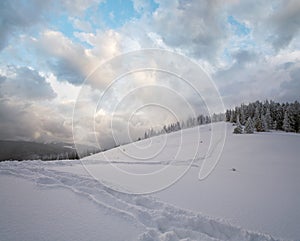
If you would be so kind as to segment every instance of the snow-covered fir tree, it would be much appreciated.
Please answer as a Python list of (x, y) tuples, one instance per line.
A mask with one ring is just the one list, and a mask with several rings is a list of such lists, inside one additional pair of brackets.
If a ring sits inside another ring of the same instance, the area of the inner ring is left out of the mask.
[(288, 132), (292, 131), (292, 126), (291, 128), (290, 120), (289, 116), (288, 111), (285, 111), (284, 116), (283, 125), (282, 127), (284, 131)]
[(270, 108), (267, 108), (265, 116), (265, 119), (267, 126), (268, 131), (269, 129), (273, 129), (273, 121), (271, 115)]
[(234, 129), (233, 133), (236, 134), (242, 134), (243, 133), (243, 129), (241, 124), (239, 120), (239, 114), (237, 117), (237, 125)]
[(232, 111), (230, 115), (230, 122), (232, 123), (234, 120), (234, 111)]
[(248, 118), (245, 125), (244, 132), (244, 133), (249, 134), (255, 133), (254, 132), (254, 125), (252, 120), (251, 117), (248, 117)]
[(240, 110), (240, 123), (243, 125), (245, 125), (246, 119), (245, 114), (245, 110), (243, 109), (245, 109), (243, 104), (242, 103)]
[(273, 128), (271, 129), (277, 130), (278, 129), (277, 127), (277, 123), (276, 119), (273, 123)]
[(269, 131), (268, 125), (266, 119), (266, 118), (262, 113), (260, 120), (261, 118), (261, 131), (265, 131), (265, 132)]
[[(257, 131), (264, 131), (272, 129), (279, 130), (284, 130), (290, 132), (300, 132), (300, 102), (296, 101), (292, 103), (278, 103), (271, 100), (271, 101), (266, 100), (265, 102), (260, 102), (258, 101), (247, 104), (243, 104), (239, 107), (226, 111), (226, 121), (229, 121), (233, 123), (237, 123), (237, 116), (239, 115), (241, 123), (242, 115), (244, 115), (245, 120), (248, 120), (248, 117), (251, 117), (254, 126)], [(287, 117), (284, 116), (287, 111)]]

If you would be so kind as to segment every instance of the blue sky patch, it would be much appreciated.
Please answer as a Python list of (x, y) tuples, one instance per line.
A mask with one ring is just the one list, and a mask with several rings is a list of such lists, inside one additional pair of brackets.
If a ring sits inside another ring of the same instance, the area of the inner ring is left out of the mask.
[(98, 8), (98, 10), (100, 13), (106, 26), (114, 29), (122, 26), (127, 22), (134, 18), (137, 18), (141, 15), (135, 11), (132, 1), (116, 0), (112, 0), (114, 1), (104, 1), (106, 2), (100, 4)]
[(240, 22), (234, 18), (234, 17), (230, 15), (231, 16), (228, 16), (227, 20), (228, 22), (231, 26), (235, 34), (239, 36), (244, 36), (249, 34), (250, 32), (250, 28), (248, 28), (245, 24)]

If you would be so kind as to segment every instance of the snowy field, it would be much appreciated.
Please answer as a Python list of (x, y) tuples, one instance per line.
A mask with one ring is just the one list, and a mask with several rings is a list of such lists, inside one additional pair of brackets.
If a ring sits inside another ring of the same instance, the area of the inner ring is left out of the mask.
[[(79, 161), (66, 161), (44, 162), (39, 161), (9, 162), (0, 162), (0, 240), (167, 240), (234, 240), (238, 241), (249, 240), (300, 240), (300, 159), (300, 135), (280, 132), (258, 133), (251, 135), (232, 135), (232, 125), (226, 123), (227, 133), (225, 145), (218, 164), (210, 176), (202, 181), (198, 180), (199, 170), (210, 145), (211, 125), (201, 126), (200, 132), (195, 128), (152, 138), (94, 155)], [(158, 188), (160, 184), (172, 184), (170, 187), (149, 195), (135, 195), (117, 192), (98, 182), (90, 174), (98, 177), (103, 175), (104, 179), (115, 187), (123, 181), (123, 177), (115, 177), (112, 166), (107, 164), (106, 159), (110, 160), (115, 167), (132, 174), (143, 174), (156, 173), (165, 169), (170, 176), (155, 180), (149, 187), (147, 181), (139, 183), (126, 179), (127, 187), (138, 191)], [(181, 179), (173, 184), (174, 177), (186, 169), (187, 171)], [(214, 151), (208, 153), (210, 158), (218, 154)], [(195, 153), (195, 147), (198, 151), (193, 162), (191, 160)], [(220, 123), (213, 125), (217, 131)], [(152, 158), (140, 160), (143, 156)], [(161, 150), (158, 155), (156, 150)]]

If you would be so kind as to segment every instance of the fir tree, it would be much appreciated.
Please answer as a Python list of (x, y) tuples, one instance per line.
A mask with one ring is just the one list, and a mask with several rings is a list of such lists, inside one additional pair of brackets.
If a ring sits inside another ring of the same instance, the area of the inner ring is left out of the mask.
[(234, 111), (232, 110), (230, 114), (230, 122), (233, 123), (234, 121)]
[(236, 134), (242, 134), (243, 133), (243, 129), (241, 124), (239, 120), (239, 116), (238, 114), (237, 118), (236, 122), (237, 120), (237, 125), (234, 129), (233, 133)]
[(267, 108), (265, 116), (266, 124), (267, 124), (267, 128), (268, 130), (273, 128), (273, 121), (271, 115), (270, 110), (271, 109)]
[(257, 105), (255, 110), (254, 117), (254, 125), (257, 131), (262, 131), (262, 125), (260, 117), (260, 113), (258, 105)]
[(255, 119), (255, 125), (256, 131), (260, 132), (263, 131), (262, 122), (260, 118), (260, 117), (256, 118)]
[(240, 123), (243, 125), (245, 125), (246, 120), (245, 116), (244, 105), (242, 105), (240, 111), (241, 115), (240, 116)]
[(286, 103), (282, 104), (267, 100), (263, 103), (258, 101), (252, 103), (246, 104), (248, 105), (243, 104), (239, 107), (226, 111), (226, 120), (235, 123), (237, 122), (237, 116), (239, 116), (239, 120), (243, 126), (247, 119), (248, 121), (248, 117), (251, 117), (254, 126), (257, 131), (264, 131), (272, 129), (289, 131), (290, 132), (300, 132), (300, 104), (297, 100), (293, 103)]
[(273, 128), (271, 129), (277, 130), (278, 129), (277, 124), (277, 123), (276, 119), (273, 123)]
[(289, 117), (288, 112), (289, 111), (285, 111), (284, 116), (283, 122), (283, 126), (282, 127), (284, 131), (288, 132), (292, 131), (292, 127), (291, 126)]
[(244, 131), (246, 134), (250, 134), (254, 133), (254, 125), (252, 120), (251, 117), (248, 117), (248, 118), (245, 125)]
[(265, 117), (262, 113), (261, 118), (261, 131), (266, 131), (266, 133), (269, 129), (268, 128), (268, 125)]

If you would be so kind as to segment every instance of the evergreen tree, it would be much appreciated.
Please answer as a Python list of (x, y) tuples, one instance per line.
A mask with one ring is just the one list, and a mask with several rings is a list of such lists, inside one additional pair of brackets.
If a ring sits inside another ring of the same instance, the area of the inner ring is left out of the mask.
[(267, 128), (268, 130), (273, 128), (273, 119), (272, 121), (271, 113), (269, 108), (267, 108), (265, 116), (266, 124), (267, 124)]
[(284, 116), (284, 110), (282, 105), (278, 103), (276, 109), (276, 117), (275, 119), (277, 123), (277, 129), (282, 129), (283, 122)]
[(241, 124), (239, 120), (239, 116), (238, 114), (236, 121), (237, 121), (237, 125), (234, 129), (233, 133), (236, 134), (242, 134), (243, 133), (243, 129)]
[(277, 130), (278, 129), (277, 127), (277, 123), (276, 119), (273, 123), (273, 128), (271, 129)]
[(260, 116), (259, 106), (257, 105), (255, 110), (254, 117), (254, 125), (257, 131), (262, 131), (262, 126)]
[(268, 125), (265, 117), (262, 113), (261, 118), (261, 131), (263, 131), (267, 132), (269, 130), (268, 127)]
[(241, 106), (230, 110), (227, 110), (225, 114), (226, 120), (235, 123), (237, 122), (237, 116), (239, 116), (239, 120), (243, 126), (250, 116), (254, 125), (254, 126), (257, 131), (264, 131), (272, 129), (289, 131), (290, 132), (300, 132), (300, 104), (297, 100), (293, 103), (284, 103), (282, 104), (271, 101), (266, 100), (264, 103), (257, 101), (246, 105), (241, 103)]
[(293, 105), (294, 107), (294, 126), (295, 132), (300, 132), (300, 103), (297, 101), (295, 101)]
[(245, 125), (244, 131), (246, 134), (250, 134), (254, 133), (254, 125), (252, 120), (251, 117), (248, 117), (248, 118)]
[(226, 118), (226, 122), (230, 122), (231, 110), (226, 110), (226, 116), (225, 114)]
[(255, 118), (255, 125), (256, 131), (260, 132), (265, 130), (263, 130), (262, 122), (260, 117), (256, 117), (258, 118)]
[(288, 111), (285, 111), (283, 122), (283, 126), (282, 127), (284, 131), (288, 132), (292, 131), (292, 128), (290, 122)]
[(234, 111), (232, 110), (230, 114), (230, 122), (233, 123), (234, 121)]
[(246, 125), (245, 124), (246, 121), (244, 107), (245, 109), (244, 105), (242, 105), (240, 111), (240, 122), (242, 125)]

